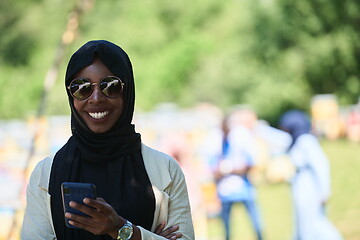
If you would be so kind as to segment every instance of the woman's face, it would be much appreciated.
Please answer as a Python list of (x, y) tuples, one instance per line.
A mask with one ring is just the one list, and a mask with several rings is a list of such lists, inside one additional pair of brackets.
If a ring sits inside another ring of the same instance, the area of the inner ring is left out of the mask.
[[(123, 110), (123, 93), (120, 97), (114, 98), (108, 98), (104, 96), (99, 87), (99, 84), (98, 84), (93, 87), (93, 91), (91, 96), (87, 99), (82, 101), (74, 99), (74, 106), (80, 116), (84, 121), (90, 130), (96, 133), (104, 133), (110, 130), (115, 124), (121, 115)], [(91, 83), (100, 83), (101, 79), (107, 76), (115, 76), (100, 60), (96, 59), (92, 64), (86, 67), (77, 73), (73, 78), (84, 78), (88, 79)]]

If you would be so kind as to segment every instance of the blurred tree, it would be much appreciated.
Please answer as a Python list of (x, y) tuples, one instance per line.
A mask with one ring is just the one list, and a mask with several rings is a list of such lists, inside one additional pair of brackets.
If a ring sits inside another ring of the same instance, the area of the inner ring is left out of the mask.
[[(273, 11), (269, 11), (269, 6), (261, 4), (256, 19), (254, 35), (256, 44), (249, 49), (258, 56), (265, 64), (271, 66), (275, 63), (280, 63), (286, 69), (296, 61), (299, 71), (295, 71), (293, 75), (298, 77), (308, 86), (309, 96), (325, 93), (336, 93), (342, 104), (354, 104), (359, 97), (360, 86), (360, 6), (357, 0), (332, 0), (328, 1), (310, 0), (299, 1), (283, 0), (278, 0), (271, 3)], [(289, 78), (290, 82), (294, 78)]]
[(47, 70), (51, 62), (55, 52), (56, 46), (64, 28), (63, 26), (66, 22), (68, 7), (72, 5), (71, 1), (66, 4), (59, 0), (49, 1), (44, 1), (30, 0), (28, 1), (0, 1), (0, 29), (1, 33), (0, 44), (0, 85), (3, 86), (0, 91), (0, 118), (11, 118), (28, 117), (34, 114), (38, 106), (43, 86), (43, 82)]
[(28, 64), (30, 57), (32, 53), (35, 49), (37, 44), (35, 36), (36, 36), (29, 27), (21, 23), (21, 19), (23, 15), (26, 11), (26, 7), (36, 1), (33, 0), (31, 1), (0, 1), (0, 30), (1, 34), (0, 43), (0, 62), (3, 64), (11, 65), (15, 66)]
[[(356, 102), (360, 91), (360, 43), (359, 39), (360, 13), (358, 0), (331, 0), (327, 1), (307, 0), (296, 2), (289, 0), (250, 0), (234, 1), (200, 0), (167, 1), (163, 0), (151, 1), (136, 0), (130, 1), (106, 0), (108, 1), (96, 1), (93, 11), (84, 15), (75, 41), (66, 54), (68, 56), (86, 41), (93, 39), (107, 39), (119, 44), (130, 54), (134, 68), (137, 95), (136, 108), (147, 110), (161, 102), (175, 102), (183, 106), (189, 106), (200, 101), (209, 101), (223, 108), (238, 104), (251, 104), (261, 117), (276, 123), (278, 115), (289, 108), (296, 107), (307, 111), (312, 95), (322, 93), (335, 93), (343, 104), (350, 104)], [(72, 0), (65, 2), (58, 0), (37, 2), (34, 0), (25, 2), (19, 1), (0, 1), (0, 30), (7, 35), (0, 39), (0, 62), (12, 58), (8, 63), (9, 67), (0, 64), (0, 71), (4, 72), (0, 84), (4, 78), (12, 79), (14, 87), (26, 77), (28, 83), (24, 89), (16, 89), (22, 104), (12, 101), (12, 91), (1, 90), (0, 101), (1, 112), (0, 117), (24, 116), (36, 107), (40, 94), (44, 77), (66, 23), (66, 16), (73, 4)], [(66, 114), (68, 110), (62, 79), (56, 85), (49, 97), (49, 114)], [(62, 63), (63, 70), (66, 63)]]

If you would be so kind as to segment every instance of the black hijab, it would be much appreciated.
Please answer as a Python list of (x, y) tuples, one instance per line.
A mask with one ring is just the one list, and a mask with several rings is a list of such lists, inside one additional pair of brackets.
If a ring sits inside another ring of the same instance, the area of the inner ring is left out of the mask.
[(311, 123), (310, 119), (307, 114), (299, 110), (290, 110), (282, 115), (279, 122), (280, 128), (287, 132), (291, 135), (292, 139), (292, 143), (289, 148), (289, 151), (295, 143), (298, 138), (299, 137), (304, 134), (312, 132), (311, 131)]
[(77, 182), (88, 182), (95, 183), (98, 197), (102, 197), (115, 209), (118, 214), (128, 220), (149, 230), (152, 225), (155, 207), (155, 199), (151, 184), (145, 168), (141, 152), (141, 137), (135, 130), (134, 125), (131, 124), (134, 110), (135, 93), (132, 67), (129, 57), (119, 46), (104, 40), (89, 41), (73, 54), (68, 64), (65, 80), (66, 88), (75, 75), (86, 66), (90, 66), (96, 57), (115, 75), (122, 79), (125, 84), (123, 96), (124, 107), (121, 116), (112, 128), (107, 133), (95, 133), (90, 130), (75, 109), (72, 96), (67, 91), (71, 112), (71, 127), (72, 135), (64, 146), (56, 153), (51, 170), (49, 185), (49, 192), (51, 196), (51, 213), (57, 239), (111, 239), (109, 235), (96, 236), (86, 231), (67, 228), (65, 224), (60, 187), (62, 182), (68, 181)]

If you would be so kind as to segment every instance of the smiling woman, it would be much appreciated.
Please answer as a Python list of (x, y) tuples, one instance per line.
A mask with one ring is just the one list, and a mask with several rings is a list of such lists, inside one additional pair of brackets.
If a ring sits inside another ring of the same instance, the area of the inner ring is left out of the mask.
[[(104, 80), (109, 79), (109, 76), (115, 75), (98, 59), (95, 59), (93, 63), (83, 69), (75, 75), (75, 81), (80, 81), (77, 79), (89, 79), (88, 87), (84, 87), (81, 89), (84, 93), (88, 89), (89, 93), (80, 95), (88, 98), (84, 99), (76, 99), (74, 93), (70, 92), (74, 98), (74, 106), (76, 110), (91, 131), (98, 133), (105, 133), (111, 129), (119, 118), (123, 110), (123, 96), (121, 95), (122, 91), (122, 86), (120, 83), (112, 88), (119, 88), (119, 90), (113, 92), (118, 94), (112, 96), (108, 95), (108, 87), (105, 87), (109, 84), (111, 85), (115, 84), (114, 80), (121, 81), (119, 78), (113, 80), (113, 82), (107, 82), (104, 88), (102, 89), (101, 85), (104, 85)], [(72, 85), (74, 81), (70, 85), (70, 90)]]
[[(27, 190), (27, 205), (23, 223), (21, 239), (119, 239), (123, 240), (158, 239), (194, 239), (194, 234), (186, 185), (184, 175), (176, 161), (169, 156), (148, 147), (143, 144), (139, 133), (135, 132), (135, 127), (132, 123), (134, 109), (135, 93), (132, 66), (127, 54), (119, 46), (104, 40), (86, 42), (70, 59), (66, 72), (65, 81), (71, 112), (71, 125), (72, 135), (67, 142), (53, 157), (49, 157), (40, 162), (33, 171)], [(63, 211), (61, 187), (62, 182), (91, 183), (95, 185), (98, 198), (94, 199), (86, 198), (81, 202), (70, 201), (69, 206), (85, 214), (85, 216)], [(71, 227), (66, 226), (65, 218)]]

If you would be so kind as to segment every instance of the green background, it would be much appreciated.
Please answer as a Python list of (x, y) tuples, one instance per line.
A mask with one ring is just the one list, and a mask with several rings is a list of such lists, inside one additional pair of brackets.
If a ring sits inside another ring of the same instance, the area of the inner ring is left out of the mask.
[(152, 1), (134, 0), (130, 1), (108, 0), (104, 1), (86, 0), (72, 1), (52, 0), (0, 1), (0, 85), (0, 118), (24, 118), (34, 115), (38, 111), (46, 73), (53, 64), (57, 49), (72, 11), (78, 8), (79, 20), (75, 40), (64, 48), (63, 57), (59, 64), (57, 80), (46, 100), (46, 114), (69, 114), (63, 82), (66, 63), (72, 53), (89, 39), (107, 39), (120, 45), (128, 52), (133, 64), (136, 82), (136, 109), (151, 110), (160, 102), (174, 102), (183, 107), (190, 107), (199, 102), (211, 102), (224, 109), (236, 104), (251, 104), (263, 119), (275, 123), (281, 113), (290, 108), (309, 109), (311, 98), (316, 94), (335, 93), (341, 105), (355, 104), (358, 100), (360, 89), (359, 73), (360, 69), (360, 6), (356, 0), (305, 0), (301, 1), (281, 0), (188, 0), (176, 1), (156, 0)]

